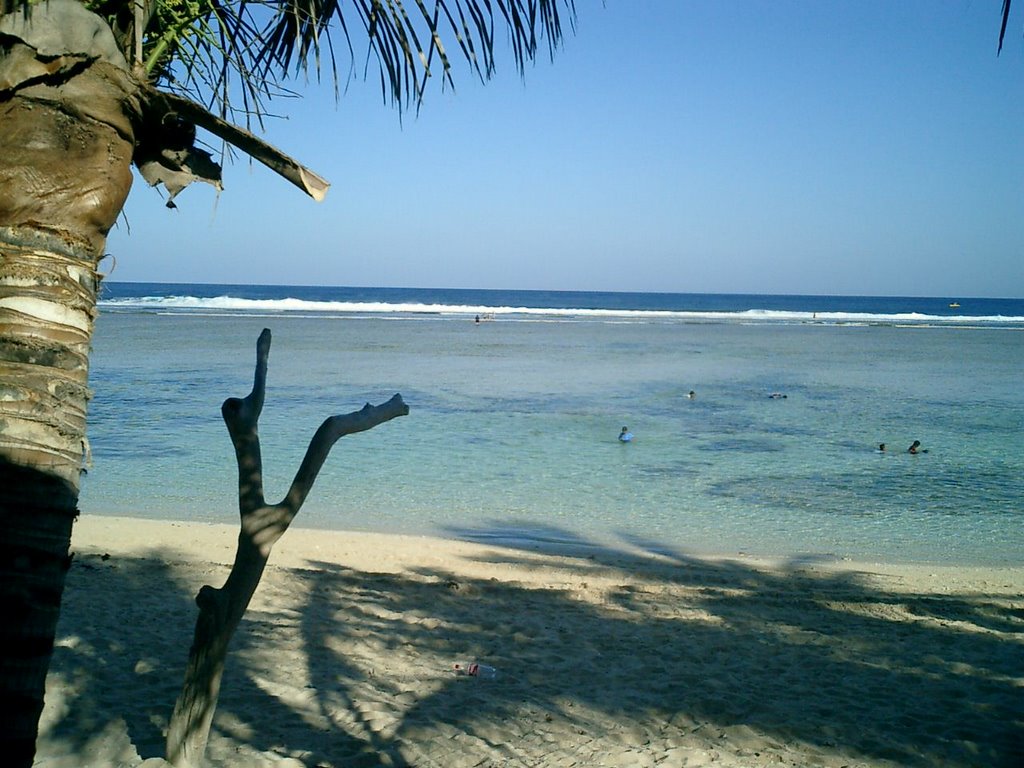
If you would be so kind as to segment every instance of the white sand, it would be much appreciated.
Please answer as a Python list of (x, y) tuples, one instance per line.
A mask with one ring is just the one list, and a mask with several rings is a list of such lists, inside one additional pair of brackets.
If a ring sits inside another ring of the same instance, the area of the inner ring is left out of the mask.
[[(660, 556), (602, 549), (558, 554), (421, 538), (292, 529), (279, 542), (230, 656), (206, 761), (212, 766), (411, 766), (449, 768), (484, 766), (1019, 766), (1024, 755), (1024, 570), (792, 563)], [(196, 613), (192, 598), (202, 584), (222, 585), (234, 553), (235, 528), (86, 516), (76, 526), (73, 548), (77, 555), (68, 580), (35, 764), (49, 768), (132, 766), (163, 754), (163, 732), (180, 686)], [(497, 680), (457, 677), (451, 665), (473, 659), (499, 668)]]

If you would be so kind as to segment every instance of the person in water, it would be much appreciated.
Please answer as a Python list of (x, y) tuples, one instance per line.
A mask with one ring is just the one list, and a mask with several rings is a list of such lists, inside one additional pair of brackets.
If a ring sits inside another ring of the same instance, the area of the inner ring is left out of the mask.
[(878, 446), (878, 451), (881, 452), (885, 452), (886, 450), (886, 444), (881, 442)]
[(696, 395), (695, 391), (691, 390), (690, 390), (687, 396), (689, 399), (693, 399), (697, 396)]
[(928, 453), (927, 449), (920, 448), (921, 444), (919, 440), (914, 440), (908, 450), (908, 454), (913, 454)]
[(633, 434), (627, 429), (629, 427), (623, 426), (617, 440), (624, 443), (631, 442), (633, 439)]

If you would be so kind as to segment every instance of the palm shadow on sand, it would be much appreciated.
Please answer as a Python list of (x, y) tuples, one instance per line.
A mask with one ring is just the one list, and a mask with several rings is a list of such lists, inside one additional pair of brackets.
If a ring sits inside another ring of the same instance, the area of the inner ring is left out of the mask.
[[(552, 527), (537, 542), (501, 537), (497, 529), (459, 532), (467, 538), (487, 540), (486, 564), (496, 578), (469, 579), (436, 569), (394, 574), (367, 573), (320, 561), (298, 570), (270, 569), (263, 586), (286, 611), (266, 612), (259, 595), (234, 639), (211, 740), (210, 765), (229, 764), (229, 756), (270, 754), (309, 766), (536, 764), (616, 750), (640, 757), (750, 744), (750, 764), (790, 749), (882, 765), (1011, 766), (1019, 759), (1024, 733), (1020, 688), (1024, 623), (1019, 595), (894, 592), (879, 588), (871, 574), (815, 568), (799, 560), (770, 572), (742, 562), (701, 560), (652, 542), (634, 541), (620, 548), (596, 545)], [(196, 614), (191, 600), (199, 583), (221, 584), (225, 568), (211, 566), (205, 574), (170, 551), (143, 558), (78, 558), (70, 574), (51, 676), (72, 685), (62, 712), (49, 714), (40, 754), (87, 754), (95, 735), (123, 726), (123, 754), (151, 757), (163, 754), (163, 731), (178, 692)], [(501, 670), (496, 682), (455, 677), (450, 664), (463, 659), (482, 659)], [(544, 584), (507, 582), (510, 567), (554, 573)], [(148, 645), (131, 637), (134, 627), (155, 627)]]

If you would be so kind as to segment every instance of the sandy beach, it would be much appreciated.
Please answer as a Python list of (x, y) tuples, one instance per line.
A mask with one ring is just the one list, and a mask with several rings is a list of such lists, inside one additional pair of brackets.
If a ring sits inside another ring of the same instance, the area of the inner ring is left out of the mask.
[[(1017, 766), (1024, 758), (1024, 567), (995, 569), (818, 562), (765, 562), (604, 548), (558, 551), (482, 545), (428, 538), (290, 529), (282, 539), (234, 641), (207, 755), (207, 765), (231, 767), (482, 766)], [(78, 521), (35, 764), (43, 768), (131, 766), (163, 755), (164, 732), (180, 686), (196, 614), (193, 597), (203, 584), (222, 585), (234, 553), (235, 527), (84, 516)], [(494, 680), (457, 676), (453, 664), (474, 660), (499, 670)]]

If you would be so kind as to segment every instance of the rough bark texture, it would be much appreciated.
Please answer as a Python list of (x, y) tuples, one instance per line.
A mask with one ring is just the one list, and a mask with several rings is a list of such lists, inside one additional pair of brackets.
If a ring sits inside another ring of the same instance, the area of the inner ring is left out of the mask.
[(5, 712), (0, 744), (5, 765), (30, 767), (67, 566), (72, 523), (77, 512), (79, 478), (86, 449), (85, 426), (88, 362), (98, 286), (97, 264), (103, 253), (106, 235), (121, 210), (131, 184), (133, 86), (127, 73), (95, 51), (70, 49), (87, 48), (94, 34), (81, 24), (37, 24), (20, 38), (19, 21), (6, 15), (0, 25), (0, 550), (0, 602), (14, 620), (0, 623), (0, 711)]
[[(77, 512), (79, 477), (86, 450), (85, 419), (88, 396), (88, 357), (98, 285), (95, 254), (68, 250), (64, 239), (31, 231), (31, 226), (0, 229), (0, 543), (0, 600), (15, 620), (0, 623), (0, 710), (11, 714), (0, 732), (0, 754), (13, 756), (13, 765), (30, 766), (64, 581), (73, 520)], [(0, 148), (0, 166), (7, 158)]]
[(196, 597), (199, 612), (182, 691), (177, 701), (168, 729), (167, 760), (178, 768), (198, 768), (202, 763), (217, 702), (229, 643), (260, 581), (273, 546), (284, 533), (300, 509), (333, 445), (342, 436), (370, 429), (409, 411), (399, 394), (380, 406), (366, 405), (359, 411), (326, 419), (312, 439), (302, 463), (284, 500), (277, 504), (267, 504), (264, 498), (258, 420), (263, 407), (271, 333), (264, 329), (257, 343), (257, 359), (252, 392), (245, 399), (230, 398), (222, 405), (222, 414), (235, 449), (239, 475), (240, 529), (235, 559), (224, 586), (219, 589), (204, 585)]

